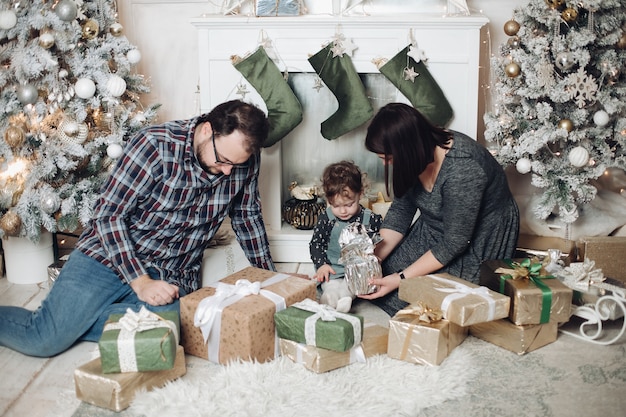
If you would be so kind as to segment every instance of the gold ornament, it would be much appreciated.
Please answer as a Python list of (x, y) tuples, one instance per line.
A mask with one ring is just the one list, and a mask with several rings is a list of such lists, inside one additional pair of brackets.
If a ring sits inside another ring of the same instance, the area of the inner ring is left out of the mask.
[(55, 41), (54, 35), (50, 32), (41, 32), (39, 36), (38, 41), (39, 45), (43, 48), (45, 49), (49, 49), (54, 45)]
[(568, 23), (573, 23), (578, 17), (578, 12), (575, 8), (567, 7), (561, 14), (561, 16), (564, 21)]
[(99, 33), (99, 25), (97, 21), (93, 19), (88, 19), (82, 26), (82, 35), (85, 39), (89, 40), (93, 39), (97, 37)]
[(520, 28), (520, 24), (514, 20), (512, 19), (511, 19), (504, 24), (504, 32), (509, 36), (513, 36), (517, 34)]
[(14, 126), (9, 126), (5, 132), (4, 136), (7, 144), (14, 150), (21, 146), (24, 142), (25, 138), (25, 133), (21, 128)]
[(626, 31), (623, 31), (621, 36), (617, 43), (616, 42), (616, 47), (620, 49), (626, 49)]
[(110, 34), (116, 37), (118, 37), (122, 35), (123, 31), (123, 26), (119, 23), (116, 22), (111, 25), (109, 29)]
[(565, 3), (565, 0), (545, 0), (546, 3), (550, 8), (554, 9), (558, 9), (562, 7)]
[(7, 211), (0, 219), (0, 227), (4, 232), (6, 236), (11, 236), (18, 237), (20, 232), (21, 227), (21, 223), (22, 223), (20, 218), (17, 214), (12, 211)]
[(520, 67), (517, 63), (514, 62), (508, 63), (505, 68), (505, 72), (509, 77), (513, 78), (519, 76), (521, 72), (521, 68)]
[(565, 129), (568, 133), (572, 131), (574, 127), (572, 121), (568, 119), (563, 119), (559, 121), (557, 126), (558, 126), (559, 129)]

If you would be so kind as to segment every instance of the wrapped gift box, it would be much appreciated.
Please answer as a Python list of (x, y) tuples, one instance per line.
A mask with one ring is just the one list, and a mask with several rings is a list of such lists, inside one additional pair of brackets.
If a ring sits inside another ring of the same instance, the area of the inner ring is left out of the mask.
[(594, 261), (596, 268), (602, 269), (604, 276), (626, 282), (626, 258), (624, 255), (626, 252), (626, 237), (622, 236), (601, 236), (599, 237), (586, 237), (580, 238), (578, 242), (579, 260), (581, 261), (587, 258)]
[[(225, 364), (233, 360), (253, 360), (264, 362), (274, 359), (277, 348), (277, 343), (274, 323), (275, 303), (263, 295), (255, 294), (246, 296), (218, 311), (220, 328), (212, 330), (206, 343), (201, 328), (195, 326), (195, 311), (203, 300), (215, 297), (217, 288), (213, 287), (204, 287), (180, 299), (181, 331), (181, 343), (185, 349), (186, 353), (220, 363)], [(252, 267), (249, 267), (221, 279), (220, 283), (234, 285), (240, 280), (246, 280), (253, 283), (276, 282), (262, 288), (285, 300), (286, 307), (305, 298), (316, 299), (316, 282), (309, 280)]]
[(255, 12), (256, 16), (296, 16), (300, 14), (300, 10), (301, 0), (255, 0)]
[[(539, 280), (547, 289), (546, 308), (543, 307), (544, 293), (542, 289), (529, 279), (524, 278), (516, 279), (503, 279), (504, 274), (494, 272), (499, 268), (511, 269), (510, 263), (503, 260), (490, 260), (482, 263), (480, 273), (480, 283), (496, 291), (503, 289), (503, 293), (511, 298), (511, 306), (509, 316), (510, 320), (517, 325), (538, 324), (553, 321), (563, 323), (570, 320), (573, 291), (557, 279), (553, 278)], [(550, 305), (549, 311), (547, 307), (548, 301)], [(512, 261), (522, 261), (520, 258)]]
[(440, 365), (453, 349), (462, 343), (468, 335), (468, 327), (463, 327), (444, 319), (429, 323), (421, 321), (419, 318), (397, 314), (390, 321), (387, 355), (392, 358), (418, 364), (426, 364), (435, 366)]
[(175, 365), (168, 370), (149, 372), (103, 374), (100, 357), (95, 359), (81, 366), (74, 371), (75, 391), (78, 399), (93, 405), (119, 412), (127, 408), (133, 400), (137, 392), (147, 391), (164, 386), (168, 382), (172, 381), (186, 374), (185, 356), (183, 346), (177, 346)]
[[(328, 307), (310, 300), (306, 302), (301, 302), (275, 314), (274, 318), (278, 337), (338, 352), (344, 352), (359, 344), (362, 340), (363, 328), (363, 317), (346, 313), (339, 313)], [(323, 314), (333, 314), (333, 320), (323, 320)], [(321, 313), (313, 312), (315, 310), (324, 311)]]
[(556, 341), (558, 333), (558, 323), (553, 321), (542, 324), (524, 325), (520, 326), (516, 325), (507, 319), (502, 319), (495, 321), (477, 324), (469, 327), (470, 334), (476, 337), (521, 355), (532, 351)]
[(388, 336), (389, 332), (388, 328), (378, 325), (369, 325), (365, 323), (363, 339), (362, 344), (344, 352), (339, 352), (308, 345), (285, 339), (280, 339), (280, 344), (281, 354), (288, 357), (294, 362), (303, 364), (308, 369), (317, 373), (324, 373), (357, 362), (363, 362), (365, 359), (378, 354), (384, 354), (387, 352)]
[(59, 259), (61, 260), (56, 261), (48, 266), (47, 268), (48, 276), (48, 288), (52, 287), (56, 281), (61, 271), (67, 260), (63, 259)]
[[(170, 369), (174, 366), (180, 331), (179, 317), (178, 312), (172, 311), (155, 314), (142, 307), (139, 313), (129, 311), (126, 315), (118, 314), (111, 315), (105, 324), (103, 332), (98, 344), (101, 360), (103, 373), (135, 372), (140, 371), (157, 371)], [(148, 329), (144, 331), (141, 326)]]
[(410, 303), (422, 302), (433, 308), (440, 308), (443, 312), (444, 318), (460, 326), (467, 326), (478, 323), (507, 317), (509, 313), (510, 303), (509, 297), (498, 293), (487, 288), (476, 285), (447, 273), (435, 274), (405, 279), (401, 281), (399, 288), (399, 298)]
[(548, 255), (548, 250), (555, 249), (561, 252), (561, 258), (566, 265), (572, 262), (576, 262), (579, 258), (577, 242), (572, 240), (562, 238), (531, 235), (527, 234), (520, 234), (517, 245), (516, 252), (517, 250), (516, 258), (531, 258), (535, 256), (542, 258), (542, 259)]

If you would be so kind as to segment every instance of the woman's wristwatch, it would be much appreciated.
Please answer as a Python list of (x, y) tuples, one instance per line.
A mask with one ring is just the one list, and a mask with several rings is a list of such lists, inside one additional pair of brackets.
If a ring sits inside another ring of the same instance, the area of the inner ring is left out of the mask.
[(402, 270), (398, 270), (397, 272), (402, 280), (404, 280), (406, 278), (404, 274), (404, 271)]

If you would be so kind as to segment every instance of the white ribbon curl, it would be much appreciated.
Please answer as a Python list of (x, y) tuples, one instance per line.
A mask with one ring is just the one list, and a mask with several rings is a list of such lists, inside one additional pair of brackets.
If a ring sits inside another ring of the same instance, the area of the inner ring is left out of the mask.
[(447, 311), (452, 301), (470, 295), (476, 295), (482, 297), (488, 302), (489, 308), (487, 321), (492, 321), (495, 316), (496, 304), (492, 294), (488, 288), (483, 286), (471, 287), (462, 283), (432, 275), (427, 275), (431, 278), (447, 285), (451, 285), (455, 288), (436, 288), (437, 291), (448, 293), (451, 293), (443, 299), (440, 309), (445, 313), (447, 319)]
[(310, 299), (305, 299), (291, 306), (314, 313), (314, 314), (305, 319), (305, 338), (306, 344), (316, 346), (316, 332), (315, 328), (316, 322), (320, 319), (323, 321), (336, 321), (337, 318), (343, 319), (349, 322), (353, 328), (354, 340), (354, 347), (362, 341), (362, 333), (361, 322), (359, 318), (353, 315), (338, 312), (328, 305), (320, 304)]
[(169, 320), (165, 320), (156, 314), (150, 311), (143, 305), (139, 312), (135, 312), (128, 308), (126, 314), (119, 319), (119, 321), (105, 324), (103, 331), (114, 330), (120, 330), (117, 340), (117, 348), (120, 368), (120, 372), (138, 372), (138, 367), (135, 348), (135, 334), (158, 328), (169, 328), (175, 337), (176, 345), (179, 343), (178, 336), (178, 331), (175, 323)]
[[(225, 308), (250, 295), (260, 295), (272, 301), (276, 306), (276, 312), (280, 311), (286, 308), (286, 303), (284, 298), (270, 291), (261, 288), (269, 286), (287, 279), (290, 276), (286, 274), (277, 274), (272, 277), (262, 282), (253, 282), (243, 279), (238, 280), (234, 285), (219, 282), (215, 284), (216, 292), (211, 296), (207, 297), (200, 301), (194, 315), (194, 326), (200, 328), (205, 342), (208, 342), (208, 360), (219, 364), (219, 356), (222, 312)], [(275, 336), (275, 357), (280, 356), (278, 338)]]

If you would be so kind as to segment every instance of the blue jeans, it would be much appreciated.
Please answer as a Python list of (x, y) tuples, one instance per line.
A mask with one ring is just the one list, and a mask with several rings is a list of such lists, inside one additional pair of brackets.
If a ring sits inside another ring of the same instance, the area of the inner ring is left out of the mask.
[[(99, 262), (75, 250), (61, 270), (57, 279), (39, 308), (33, 311), (18, 307), (0, 306), (0, 346), (4, 346), (31, 356), (50, 357), (65, 351), (79, 340), (96, 341), (100, 338), (104, 325), (110, 314), (124, 314), (128, 308), (138, 312), (142, 305), (155, 312), (173, 310), (179, 312), (179, 300), (168, 305), (155, 307), (141, 301), (129, 285), (121, 281), (113, 271)], [(149, 273), (151, 277), (158, 279), (153, 269)], [(183, 289), (178, 289), (181, 297), (185, 295)]]

